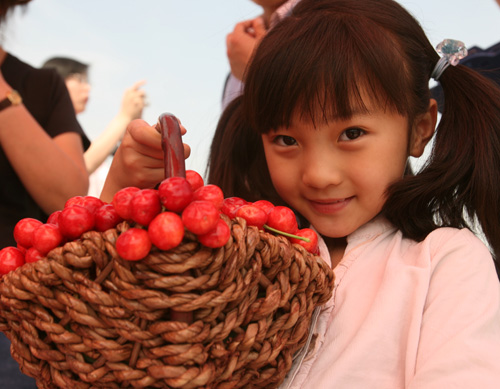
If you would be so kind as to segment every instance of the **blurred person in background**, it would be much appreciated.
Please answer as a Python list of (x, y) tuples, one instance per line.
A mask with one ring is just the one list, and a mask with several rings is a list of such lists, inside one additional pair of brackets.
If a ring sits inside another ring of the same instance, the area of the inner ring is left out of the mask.
[(227, 55), (231, 70), (225, 82), (222, 99), (222, 109), (224, 110), (233, 99), (241, 94), (244, 83), (243, 81), (245, 70), (249, 63), (253, 52), (260, 41), (270, 28), (274, 27), (278, 22), (289, 15), (295, 6), (301, 0), (251, 0), (262, 8), (262, 14), (256, 18), (240, 22), (235, 25), (234, 29), (226, 38)]
[[(119, 112), (115, 116), (100, 135), (93, 141), (84, 155), (85, 163), (90, 176), (89, 195), (98, 197), (102, 188), (109, 166), (109, 157), (113, 154), (125, 131), (127, 126), (131, 121), (142, 117), (142, 113), (146, 103), (146, 94), (142, 88), (144, 81), (138, 81), (124, 92)], [(45, 62), (41, 67), (55, 69), (64, 79), (77, 115), (85, 111), (89, 99), (91, 87), (89, 80), (89, 65), (72, 58), (64, 57), (53, 57)]]
[[(4, 51), (2, 41), (0, 47), (0, 178), (2, 183), (0, 187), (0, 248), (16, 245), (13, 236), (14, 226), (20, 219), (30, 217), (45, 222), (49, 214), (64, 207), (65, 203), (70, 197), (87, 194), (89, 184), (88, 175), (83, 156), (90, 143), (77, 120), (68, 91), (62, 78), (53, 70), (35, 68)], [(10, 353), (10, 341), (0, 332), (0, 386), (4, 388), (36, 388), (34, 379), (21, 373), (19, 366)], [(10, 14), (14, 9), (27, 4), (30, 0), (0, 0), (0, 26), (3, 27)]]
[[(85, 195), (88, 190), (88, 174), (83, 157), (84, 151), (91, 144), (77, 120), (69, 94), (63, 79), (54, 70), (33, 68), (6, 51), (0, 46), (0, 171), (2, 183), (0, 191), (0, 239), (1, 247), (15, 245), (12, 234), (15, 224), (22, 218), (31, 217), (44, 221), (54, 211), (62, 209), (67, 199), (77, 195)], [(27, 3), (27, 0), (0, 0), (0, 14), (3, 21), (14, 6)]]

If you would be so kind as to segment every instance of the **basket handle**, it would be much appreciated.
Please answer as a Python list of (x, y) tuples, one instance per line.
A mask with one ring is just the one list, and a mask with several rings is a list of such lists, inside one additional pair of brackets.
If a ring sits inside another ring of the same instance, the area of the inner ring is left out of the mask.
[[(179, 121), (173, 114), (164, 113), (159, 116), (156, 128), (160, 133), (161, 137), (162, 147), (164, 155), (164, 171), (165, 179), (171, 177), (186, 177), (186, 173), (184, 155), (184, 147), (182, 141), (180, 126)], [(193, 323), (193, 312), (187, 312), (177, 311), (171, 308), (170, 311), (171, 320), (190, 324)], [(192, 273), (188, 270), (182, 274), (188, 277)]]
[(156, 128), (161, 133), (161, 139), (164, 156), (164, 172), (165, 178), (174, 177), (186, 177), (184, 155), (184, 149), (182, 141), (180, 126), (178, 119), (172, 114), (168, 113), (164, 113), (159, 116)]

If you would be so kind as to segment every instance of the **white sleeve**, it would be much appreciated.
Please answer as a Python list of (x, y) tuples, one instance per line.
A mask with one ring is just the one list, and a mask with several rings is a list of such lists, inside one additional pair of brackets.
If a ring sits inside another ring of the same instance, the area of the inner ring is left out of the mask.
[(467, 230), (462, 230), (457, 234), (445, 234), (441, 240), (433, 245), (433, 266), (427, 299), (424, 309), (415, 374), (409, 385), (410, 388), (500, 388), (500, 286), (490, 253), (483, 243)]

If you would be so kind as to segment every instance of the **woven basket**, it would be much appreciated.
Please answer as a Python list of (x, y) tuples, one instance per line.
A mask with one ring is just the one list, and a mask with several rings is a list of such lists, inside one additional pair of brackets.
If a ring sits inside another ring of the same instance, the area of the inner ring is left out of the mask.
[[(103, 233), (92, 231), (86, 233), (78, 240), (57, 248), (40, 261), (24, 265), (0, 279), (0, 328), (12, 342), (11, 351), (24, 373), (35, 378), (39, 388), (156, 388), (270, 388), (279, 386), (291, 366), (293, 354), (305, 344), (313, 310), (330, 299), (333, 282), (333, 271), (318, 257), (309, 253), (299, 245), (291, 245), (287, 239), (247, 226), (243, 219), (227, 220), (233, 233), (227, 244), (220, 249), (207, 249), (188, 233), (180, 246), (165, 253), (154, 248), (145, 259), (135, 262), (125, 261), (116, 254), (115, 242), (119, 234), (131, 227), (126, 221)], [(171, 311), (192, 313), (193, 322), (174, 321), (170, 318)]]

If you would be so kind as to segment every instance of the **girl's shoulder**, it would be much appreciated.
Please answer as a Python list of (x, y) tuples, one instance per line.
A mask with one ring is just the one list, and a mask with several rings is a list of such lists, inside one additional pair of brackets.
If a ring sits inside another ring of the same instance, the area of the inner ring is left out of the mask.
[(384, 266), (393, 268), (396, 274), (408, 272), (413, 273), (417, 272), (421, 277), (429, 279), (436, 270), (447, 269), (450, 274), (469, 273), (473, 267), (478, 272), (496, 274), (493, 258), (488, 247), (471, 230), (446, 227), (438, 228), (431, 232), (421, 241), (416, 241), (407, 237), (385, 218), (379, 217), (368, 223), (349, 237), (345, 255), (342, 260), (343, 268), (348, 268), (352, 265), (358, 263), (365, 268), (370, 264), (375, 267)]
[(424, 242), (437, 250), (441, 249), (450, 249), (471, 248), (475, 251), (477, 250), (489, 252), (488, 248), (480, 238), (470, 230), (466, 228), (440, 227), (429, 233), (423, 242)]
[(489, 267), (494, 273), (494, 262), (490, 250), (481, 239), (468, 229), (464, 228), (462, 229), (446, 227), (442, 227), (431, 232), (422, 242), (414, 243), (410, 250), (416, 250), (426, 252), (428, 256), (429, 264), (433, 270), (439, 267), (450, 265), (456, 269), (484, 268), (486, 272)]

